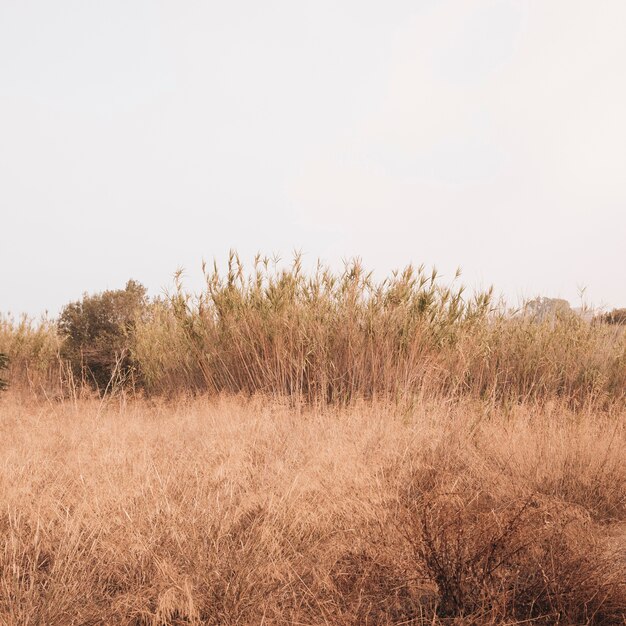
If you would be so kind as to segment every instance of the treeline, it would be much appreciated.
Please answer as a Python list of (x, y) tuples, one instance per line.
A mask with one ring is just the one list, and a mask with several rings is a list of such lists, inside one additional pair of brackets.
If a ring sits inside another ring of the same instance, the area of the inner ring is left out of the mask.
[(8, 356), (8, 378), (11, 385), (49, 395), (130, 391), (168, 396), (187, 393), (262, 393), (292, 397), (308, 403), (347, 403), (356, 399), (387, 398), (408, 400), (422, 396), (475, 397), (501, 403), (558, 399), (572, 405), (610, 405), (624, 400), (626, 388), (626, 335), (620, 310), (589, 320), (564, 307), (529, 306), (517, 311), (505, 310), (488, 290), (468, 295), (456, 279), (445, 285), (435, 271), (409, 267), (378, 282), (356, 260), (337, 273), (319, 264), (315, 272), (305, 272), (297, 255), (288, 270), (259, 257), (247, 272), (234, 252), (225, 271), (203, 268), (207, 285), (200, 294), (187, 293), (178, 274), (172, 294), (151, 300), (141, 284), (130, 280), (124, 289), (89, 295), (67, 305), (57, 319), (36, 323), (28, 319), (0, 319), (0, 351)]

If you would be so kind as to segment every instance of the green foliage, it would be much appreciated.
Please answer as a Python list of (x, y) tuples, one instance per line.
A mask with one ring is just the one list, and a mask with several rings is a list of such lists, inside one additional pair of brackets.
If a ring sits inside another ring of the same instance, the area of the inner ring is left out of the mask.
[[(0, 373), (8, 368), (8, 357), (5, 353), (0, 353)], [(0, 376), (0, 391), (7, 389), (8, 384), (6, 380)]]
[(62, 349), (62, 356), (70, 362), (75, 374), (93, 383), (100, 390), (106, 390), (110, 385), (127, 381), (135, 369), (133, 354), (136, 324), (146, 312), (147, 304), (146, 289), (138, 282), (130, 280), (123, 290), (110, 290), (94, 295), (84, 295), (82, 301), (73, 302), (65, 306), (58, 321), (59, 332), (65, 337)]

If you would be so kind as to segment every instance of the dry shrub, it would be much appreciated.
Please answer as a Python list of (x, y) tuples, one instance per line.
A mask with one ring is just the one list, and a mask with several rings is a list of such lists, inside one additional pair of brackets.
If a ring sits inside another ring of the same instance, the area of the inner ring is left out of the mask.
[(435, 585), (434, 610), (441, 620), (458, 620), (464, 624), (536, 623), (557, 624), (622, 624), (626, 616), (626, 545), (624, 541), (626, 514), (626, 475), (621, 452), (625, 443), (624, 412), (608, 417), (599, 414), (571, 412), (564, 407), (518, 407), (510, 414), (461, 405), (441, 427), (442, 436), (430, 444), (403, 476), (398, 515), (402, 532), (412, 549), (415, 575)]
[(534, 496), (497, 503), (489, 494), (469, 492), (454, 494), (426, 494), (411, 505), (406, 535), (414, 550), (417, 570), (426, 578), (433, 581), (437, 587), (436, 612), (440, 618), (462, 618), (468, 623), (515, 623), (521, 621), (550, 624), (618, 624), (626, 615), (626, 567), (624, 551), (609, 551), (604, 543), (596, 541), (589, 517), (582, 511)]
[(395, 563), (389, 563), (373, 556), (366, 550), (349, 551), (342, 555), (333, 566), (330, 575), (333, 584), (334, 602), (338, 609), (333, 621), (337, 623), (356, 624), (386, 624), (413, 623), (421, 608), (420, 598), (411, 581)]

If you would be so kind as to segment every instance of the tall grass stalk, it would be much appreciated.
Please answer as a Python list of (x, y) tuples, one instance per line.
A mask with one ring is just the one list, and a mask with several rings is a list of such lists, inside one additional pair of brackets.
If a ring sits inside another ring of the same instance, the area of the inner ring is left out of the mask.
[(136, 359), (140, 364), (146, 390), (158, 393), (201, 392), (261, 393), (292, 396), (310, 403), (346, 403), (356, 398), (415, 398), (424, 396), (472, 396), (501, 402), (564, 400), (578, 407), (586, 403), (605, 404), (623, 400), (626, 387), (626, 341), (622, 329), (591, 323), (568, 311), (541, 317), (511, 312), (495, 302), (492, 290), (467, 295), (457, 276), (449, 285), (442, 281), (436, 270), (408, 267), (379, 282), (357, 261), (349, 262), (339, 274), (319, 264), (312, 274), (304, 273), (299, 255), (286, 270), (266, 259), (256, 258), (252, 271), (247, 274), (236, 253), (231, 254), (226, 271), (203, 268), (207, 285), (199, 295), (186, 292), (178, 274), (173, 293), (153, 306), (152, 314), (137, 330)]
[[(283, 396), (309, 404), (347, 404), (358, 399), (389, 399), (411, 404), (422, 397), (455, 399), (469, 397), (499, 404), (560, 402), (573, 408), (623, 405), (626, 395), (626, 334), (623, 325), (606, 323), (601, 317), (592, 322), (564, 308), (539, 315), (530, 307), (514, 312), (496, 301), (491, 290), (467, 294), (457, 275), (448, 283), (434, 270), (410, 266), (379, 281), (357, 261), (348, 262), (340, 273), (319, 264), (313, 272), (305, 272), (298, 255), (288, 267), (258, 256), (249, 272), (232, 252), (225, 270), (203, 266), (206, 286), (197, 294), (187, 292), (178, 273), (171, 294), (147, 303), (133, 330), (132, 341), (125, 349), (133, 365), (132, 376), (118, 377), (100, 388), (100, 395), (129, 385), (150, 395), (241, 393)], [(9, 382), (13, 387), (64, 396), (84, 393), (95, 378), (80, 364), (84, 379), (75, 381), (76, 363), (70, 367), (61, 357), (66, 339), (54, 320), (0, 317), (0, 352), (9, 355)]]
[(38, 321), (24, 315), (17, 318), (7, 315), (0, 315), (0, 353), (6, 354), (8, 365), (7, 379), (13, 390), (34, 391), (47, 393), (53, 390), (59, 394), (66, 385), (67, 379), (64, 373), (64, 365), (60, 357), (62, 338), (58, 335), (54, 321), (44, 317)]

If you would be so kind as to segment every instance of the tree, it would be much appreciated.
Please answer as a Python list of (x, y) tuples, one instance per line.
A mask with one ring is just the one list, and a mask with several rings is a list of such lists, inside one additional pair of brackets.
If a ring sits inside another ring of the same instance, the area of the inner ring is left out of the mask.
[(567, 315), (572, 313), (571, 306), (567, 300), (556, 298), (542, 297), (538, 297), (526, 303), (524, 309), (526, 313), (539, 320), (550, 319), (560, 315)]
[(75, 374), (92, 382), (100, 390), (105, 390), (114, 383), (127, 380), (135, 369), (133, 354), (136, 324), (146, 312), (148, 301), (145, 287), (135, 280), (129, 280), (125, 289), (105, 291), (94, 295), (84, 295), (82, 300), (70, 303), (64, 307), (58, 321), (59, 330), (65, 337), (61, 355), (70, 361)]

